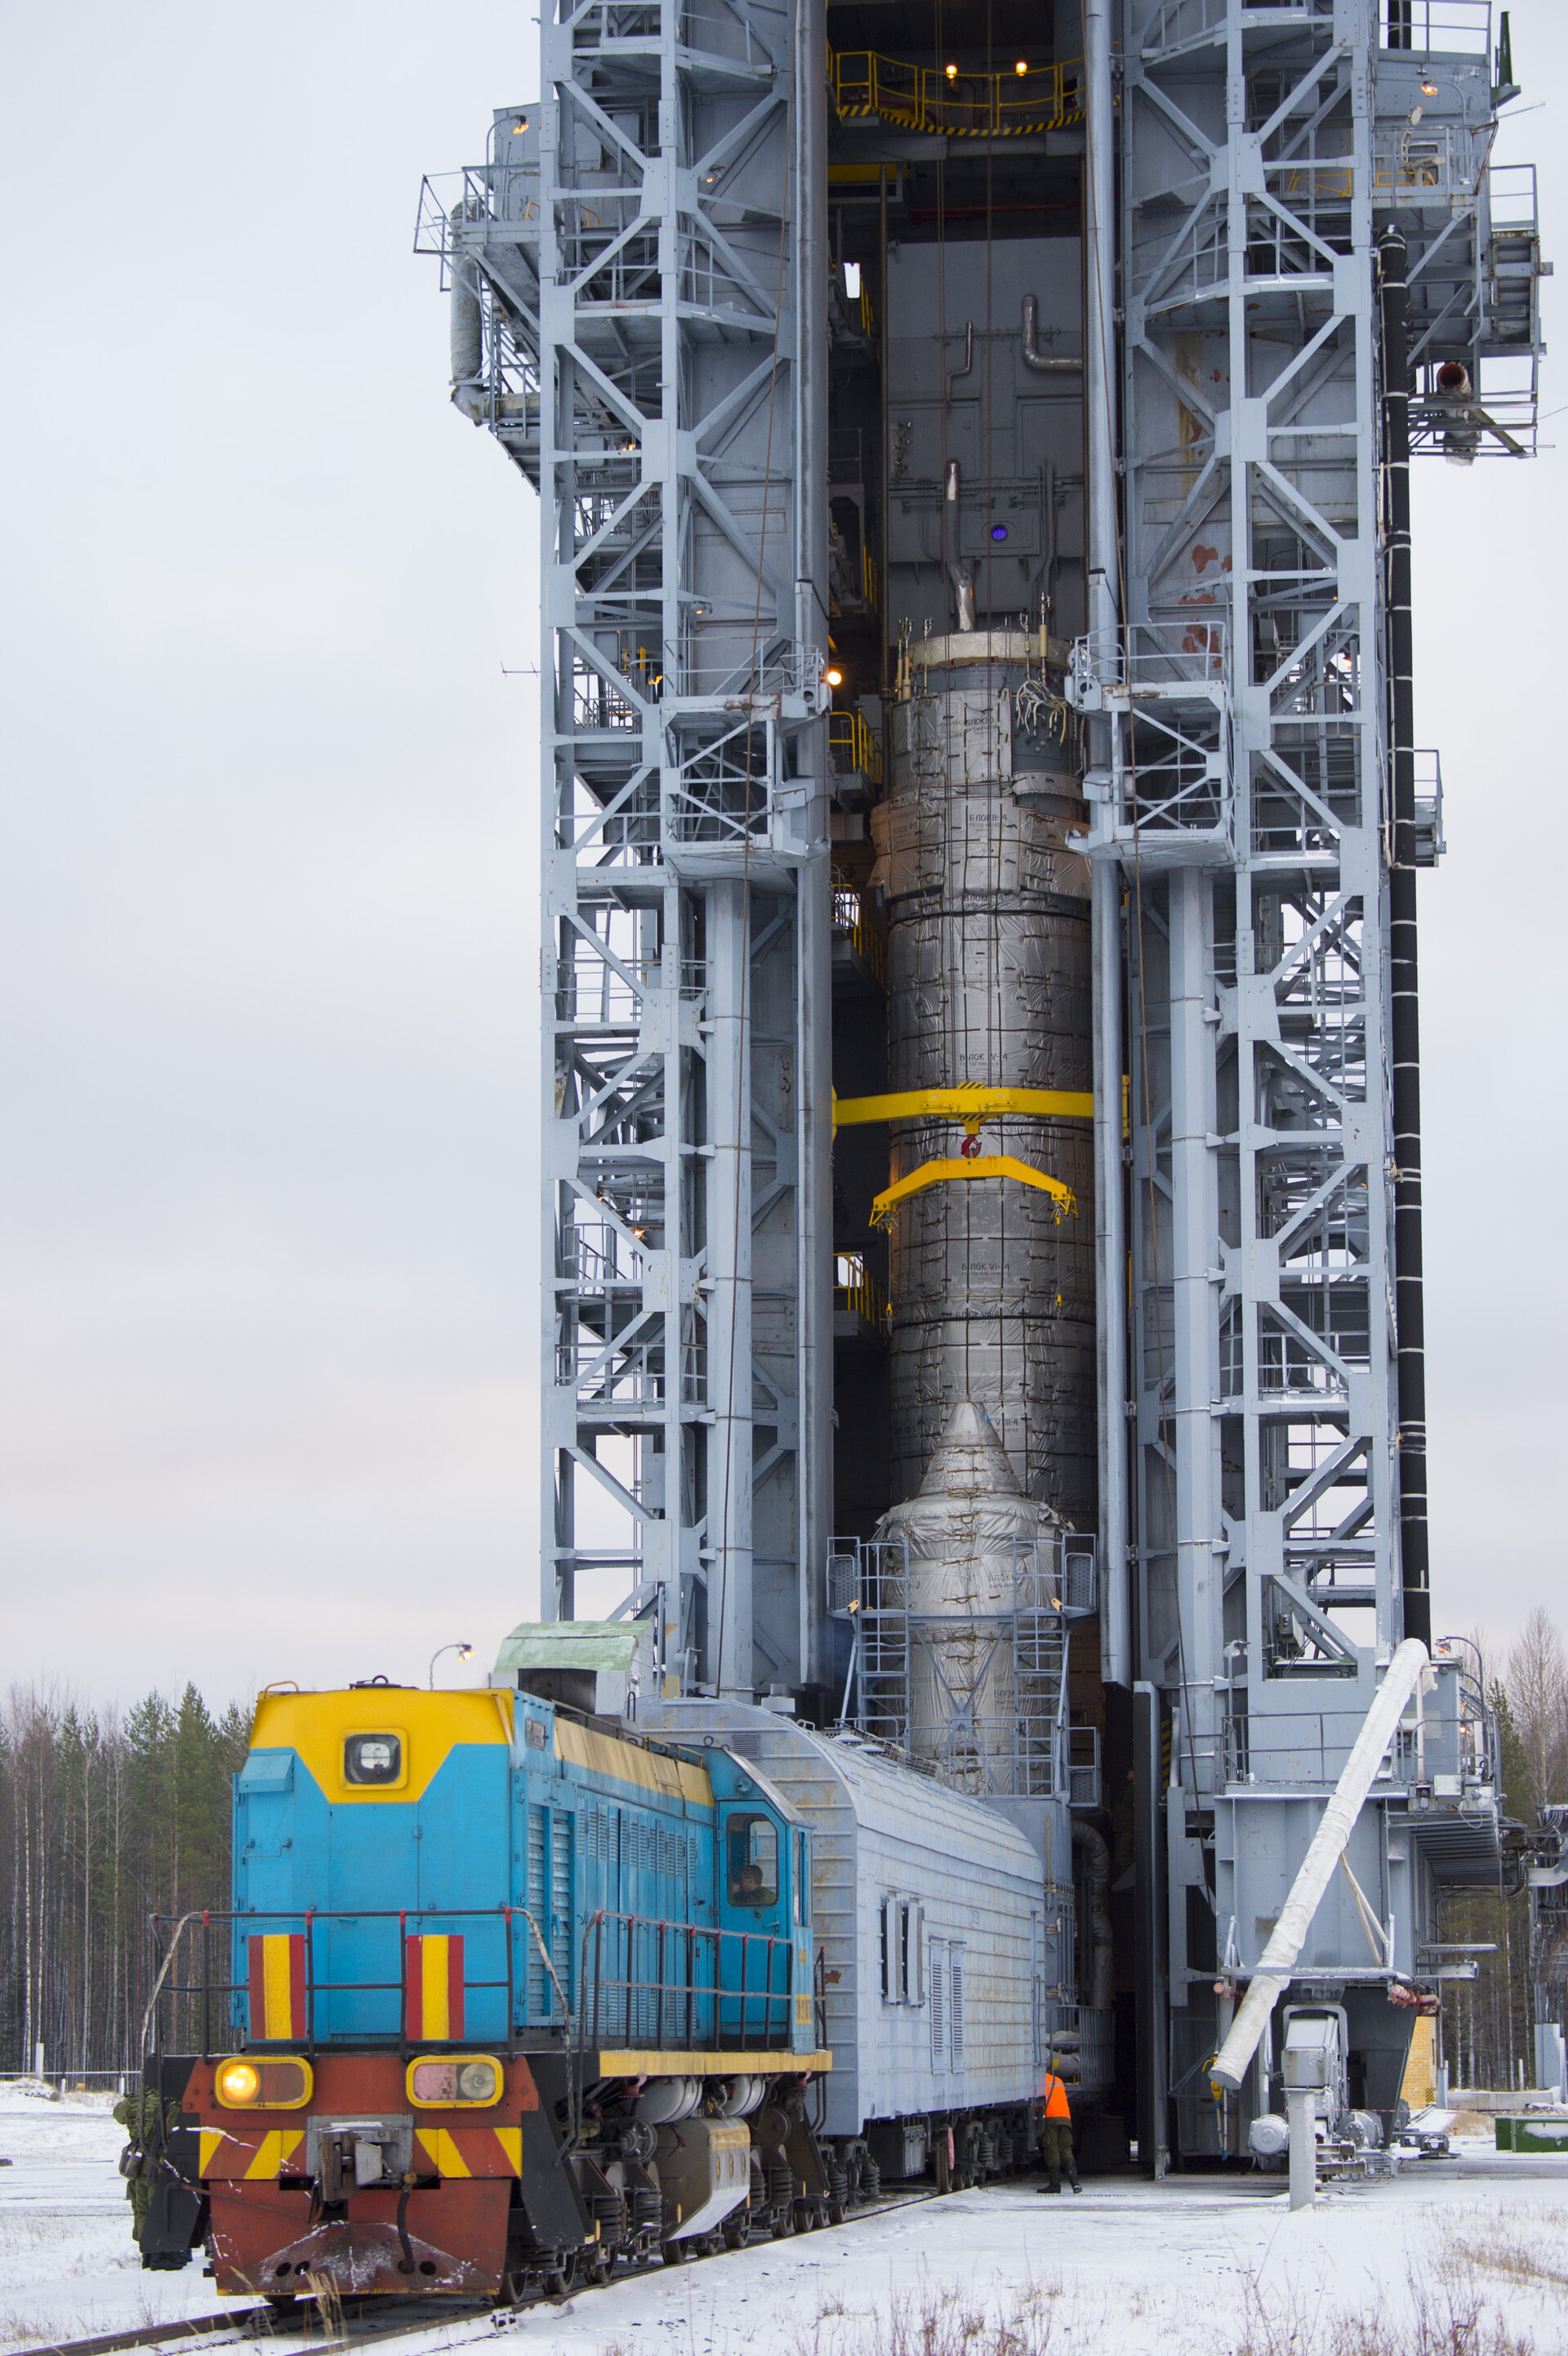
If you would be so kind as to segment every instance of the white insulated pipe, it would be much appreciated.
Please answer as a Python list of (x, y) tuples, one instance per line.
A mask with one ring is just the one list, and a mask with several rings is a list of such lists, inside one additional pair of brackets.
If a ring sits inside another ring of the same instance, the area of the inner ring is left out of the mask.
[(1402, 1715), (1429, 1665), (1426, 1646), (1417, 1639), (1407, 1639), (1396, 1648), (1318, 1826), (1229, 2032), (1210, 2071), (1211, 2079), (1230, 2092), (1239, 2090), (1279, 1995), (1286, 1986), (1315, 1913), (1340, 1858)]

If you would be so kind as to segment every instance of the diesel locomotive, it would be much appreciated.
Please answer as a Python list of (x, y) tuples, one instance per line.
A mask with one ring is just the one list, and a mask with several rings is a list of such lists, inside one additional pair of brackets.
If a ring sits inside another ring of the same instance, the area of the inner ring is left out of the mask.
[(1011, 1823), (850, 1738), (827, 1737), (746, 1703), (665, 1704), (636, 1730), (513, 1687), (432, 1693), (376, 1681), (337, 1691), (264, 1693), (234, 1794), (233, 1913), (162, 1925), (141, 2137), (128, 2162), (156, 2179), (140, 2235), (144, 2265), (178, 2265), (204, 2244), (219, 2289), (289, 2304), (304, 2295), (426, 2292), (503, 2300), (607, 2276), (617, 2262), (682, 2258), (837, 2221), (891, 2175), (958, 2184), (1025, 2161), (1034, 2150), (1052, 1929), (1037, 1852)]

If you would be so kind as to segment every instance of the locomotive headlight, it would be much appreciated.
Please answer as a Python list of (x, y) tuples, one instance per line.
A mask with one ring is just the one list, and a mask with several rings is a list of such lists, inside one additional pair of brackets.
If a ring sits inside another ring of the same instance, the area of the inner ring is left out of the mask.
[(221, 2066), (217, 2075), (217, 2089), (220, 2102), (232, 2106), (249, 2106), (256, 2102), (261, 2087), (260, 2073), (256, 2068), (245, 2062), (230, 2062)]
[(410, 2102), (415, 2108), (490, 2107), (499, 2101), (504, 2088), (504, 2074), (500, 2063), (490, 2056), (421, 2056), (410, 2063), (405, 2080)]
[(215, 2092), (219, 2104), (229, 2108), (296, 2109), (309, 2103), (314, 2085), (314, 2073), (309, 2063), (300, 2057), (248, 2059), (233, 2058), (219, 2064), (215, 2072)]

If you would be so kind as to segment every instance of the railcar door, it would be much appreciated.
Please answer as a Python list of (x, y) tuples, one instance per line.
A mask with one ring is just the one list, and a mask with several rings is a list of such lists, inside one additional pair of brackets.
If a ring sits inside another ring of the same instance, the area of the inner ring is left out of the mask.
[(789, 2050), (795, 1944), (788, 1918), (790, 1869), (789, 1827), (754, 1802), (725, 1806), (720, 1822), (718, 1973), (720, 2044), (742, 2049)]

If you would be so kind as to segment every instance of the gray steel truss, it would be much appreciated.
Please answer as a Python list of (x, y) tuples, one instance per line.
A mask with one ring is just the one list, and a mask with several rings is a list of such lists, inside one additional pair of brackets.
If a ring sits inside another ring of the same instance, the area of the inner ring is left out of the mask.
[(453, 293), (453, 400), (494, 431), (540, 493), (542, 532), (540, 853), (544, 1059), (543, 1612), (574, 1617), (585, 1576), (631, 1590), (620, 1609), (657, 1615), (667, 1665), (697, 1688), (795, 1687), (819, 1675), (820, 1583), (800, 1574), (827, 1550), (831, 1472), (829, 910), (825, 819), (826, 324), (805, 291), (821, 277), (825, 76), (818, 15), (762, 1), (561, 0), (541, 17), (542, 102), (496, 116), (489, 160), (421, 204), (421, 242), (441, 249)]
[[(1424, 48), (1424, 6), (1370, 0), (1126, 0), (1122, 21), (1120, 284), (1125, 506), (1121, 619), (1080, 642), (1070, 694), (1090, 721), (1091, 857), (1117, 884), (1095, 898), (1104, 1001), (1124, 994), (1129, 1057), (1128, 1456), (1137, 1677), (1158, 1691), (1170, 1740), (1166, 1858), (1170, 2069), (1185, 2146), (1223, 2149), (1227, 2127), (1195, 2079), (1227, 2019), (1225, 1988), (1253, 1967), (1317, 1816), (1300, 1804), (1337, 1776), (1402, 1624), (1396, 1398), (1388, 928), (1392, 844), (1381, 544), (1376, 232), (1394, 215), (1410, 241), (1420, 344), (1415, 434), (1440, 445), (1448, 425), (1504, 448), (1477, 388), (1488, 340), (1488, 11), (1449, 0)], [(1390, 1765), (1353, 1862), (1388, 1933), (1385, 1952), (1369, 1953), (1366, 1906), (1321, 1909), (1312, 1965), (1339, 1986), (1412, 1967), (1431, 1894), (1421, 1835), (1400, 1840), (1425, 1740), (1464, 1752), (1472, 1798), (1486, 1783), (1484, 1732), (1445, 1662), (1436, 1702)], [(1533, 432), (1533, 295), (1523, 294), (1510, 416), (1516, 444)], [(1435, 370), (1456, 358), (1469, 370), (1467, 402), (1443, 393)], [(1123, 1400), (1104, 1396), (1102, 1419), (1121, 1430)], [(1102, 1499), (1102, 1528), (1119, 1527), (1115, 1497)], [(1123, 1477), (1114, 1445), (1102, 1477)]]

